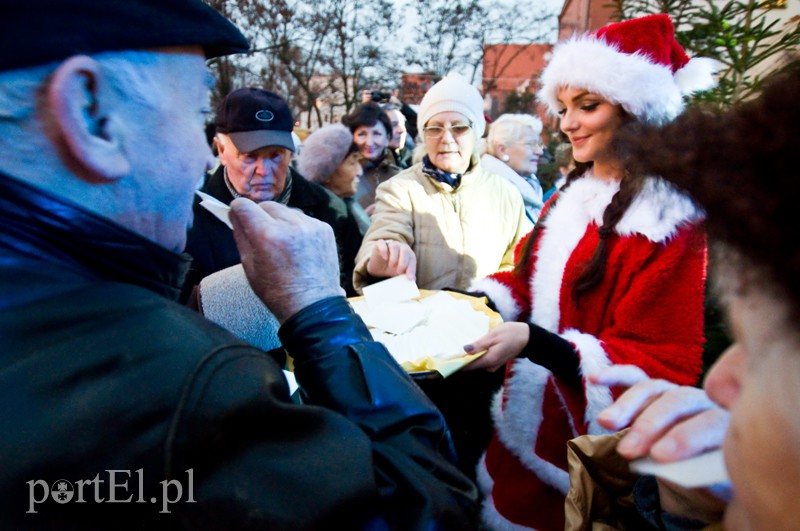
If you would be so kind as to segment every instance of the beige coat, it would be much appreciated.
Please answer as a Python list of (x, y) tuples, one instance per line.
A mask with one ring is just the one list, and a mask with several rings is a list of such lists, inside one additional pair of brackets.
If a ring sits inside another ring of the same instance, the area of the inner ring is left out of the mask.
[(425, 175), (422, 171), (422, 164), (416, 164), (377, 187), (376, 206), (369, 229), (357, 254), (353, 280), (357, 292), (375, 280), (368, 275), (366, 265), (376, 241), (383, 239), (407, 243), (415, 253), (417, 260), (417, 284), (421, 289), (468, 288), (472, 281), (500, 270), (513, 268), (513, 252), (518, 242), (533, 228), (526, 216), (519, 192), (502, 177), (484, 171), (479, 164), (463, 177), (461, 184), (456, 190)]

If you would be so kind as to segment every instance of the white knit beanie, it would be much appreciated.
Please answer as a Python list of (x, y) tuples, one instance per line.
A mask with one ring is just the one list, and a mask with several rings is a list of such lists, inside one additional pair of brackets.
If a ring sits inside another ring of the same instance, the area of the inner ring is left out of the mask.
[(460, 113), (469, 119), (479, 139), (483, 134), (486, 124), (483, 109), (483, 100), (477, 88), (468, 83), (463, 76), (456, 74), (448, 74), (428, 90), (421, 101), (417, 120), (418, 130), (422, 131), (424, 127), (431, 118), (438, 113), (452, 111)]
[(308, 180), (313, 182), (322, 183), (328, 180), (347, 157), (353, 140), (352, 134), (348, 128), (341, 124), (329, 124), (311, 133), (303, 143), (297, 161), (297, 168), (300, 174)]

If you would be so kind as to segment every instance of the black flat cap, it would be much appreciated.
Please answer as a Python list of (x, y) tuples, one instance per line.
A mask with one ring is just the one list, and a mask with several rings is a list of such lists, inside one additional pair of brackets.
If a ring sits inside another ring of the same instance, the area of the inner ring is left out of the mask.
[(295, 148), (291, 134), (294, 126), (294, 120), (287, 102), (278, 94), (258, 88), (249, 87), (236, 90), (227, 95), (219, 105), (215, 120), (216, 131), (229, 135), (237, 150), (247, 153), (269, 146), (282, 146), (294, 152)]
[(0, 71), (29, 67), (65, 59), (73, 55), (174, 46), (197, 45), (202, 46), (208, 58), (246, 51), (249, 47), (246, 39), (237, 28), (217, 11), (200, 0), (0, 0), (2, 6), (0, 20)]

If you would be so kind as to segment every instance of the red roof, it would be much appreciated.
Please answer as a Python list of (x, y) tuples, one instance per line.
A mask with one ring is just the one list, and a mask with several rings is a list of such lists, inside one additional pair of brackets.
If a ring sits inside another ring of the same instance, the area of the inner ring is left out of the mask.
[(517, 89), (527, 81), (528, 85), (533, 86), (546, 63), (552, 44), (498, 44), (484, 46), (483, 83), (484, 93), (488, 89), (506, 92)]

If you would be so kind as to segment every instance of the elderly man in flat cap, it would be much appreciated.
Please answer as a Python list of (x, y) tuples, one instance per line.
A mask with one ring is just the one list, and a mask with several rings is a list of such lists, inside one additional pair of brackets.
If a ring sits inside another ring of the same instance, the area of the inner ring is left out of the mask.
[[(295, 148), (292, 133), (294, 122), (289, 106), (281, 96), (263, 89), (249, 87), (232, 91), (222, 100), (216, 112), (214, 141), (219, 155), (220, 165), (210, 174), (201, 191), (229, 205), (236, 197), (245, 197), (256, 202), (275, 201), (300, 210), (307, 215), (325, 222), (333, 229), (338, 251), (340, 272), (349, 272), (340, 276), (340, 284), (349, 296), (356, 295), (352, 282), (352, 271), (358, 246), (346, 243), (355, 240), (360, 242), (361, 236), (356, 220), (350, 215), (345, 205), (332, 199), (323, 187), (302, 177), (290, 164)], [(241, 262), (231, 229), (207, 209), (198, 198), (194, 206), (194, 223), (189, 233), (186, 250), (193, 258), (187, 289), (208, 275)]]
[(345, 528), (445, 529), (469, 527), (476, 491), (452, 463), (448, 433), (442, 417), (353, 314), (338, 285), (334, 239), (328, 226), (275, 202), (233, 201), (233, 230), (254, 290), (282, 323), (281, 340), (293, 357), (304, 404), (294, 403), (280, 368), (267, 356), (174, 301), (186, 263), (182, 256), (195, 188), (212, 159), (202, 129), (208, 98), (207, 57), (246, 50), (247, 44), (236, 28), (199, 0), (30, 0), (5, 7), (0, 29), (0, 223), (0, 529), (223, 528), (305, 529)]

